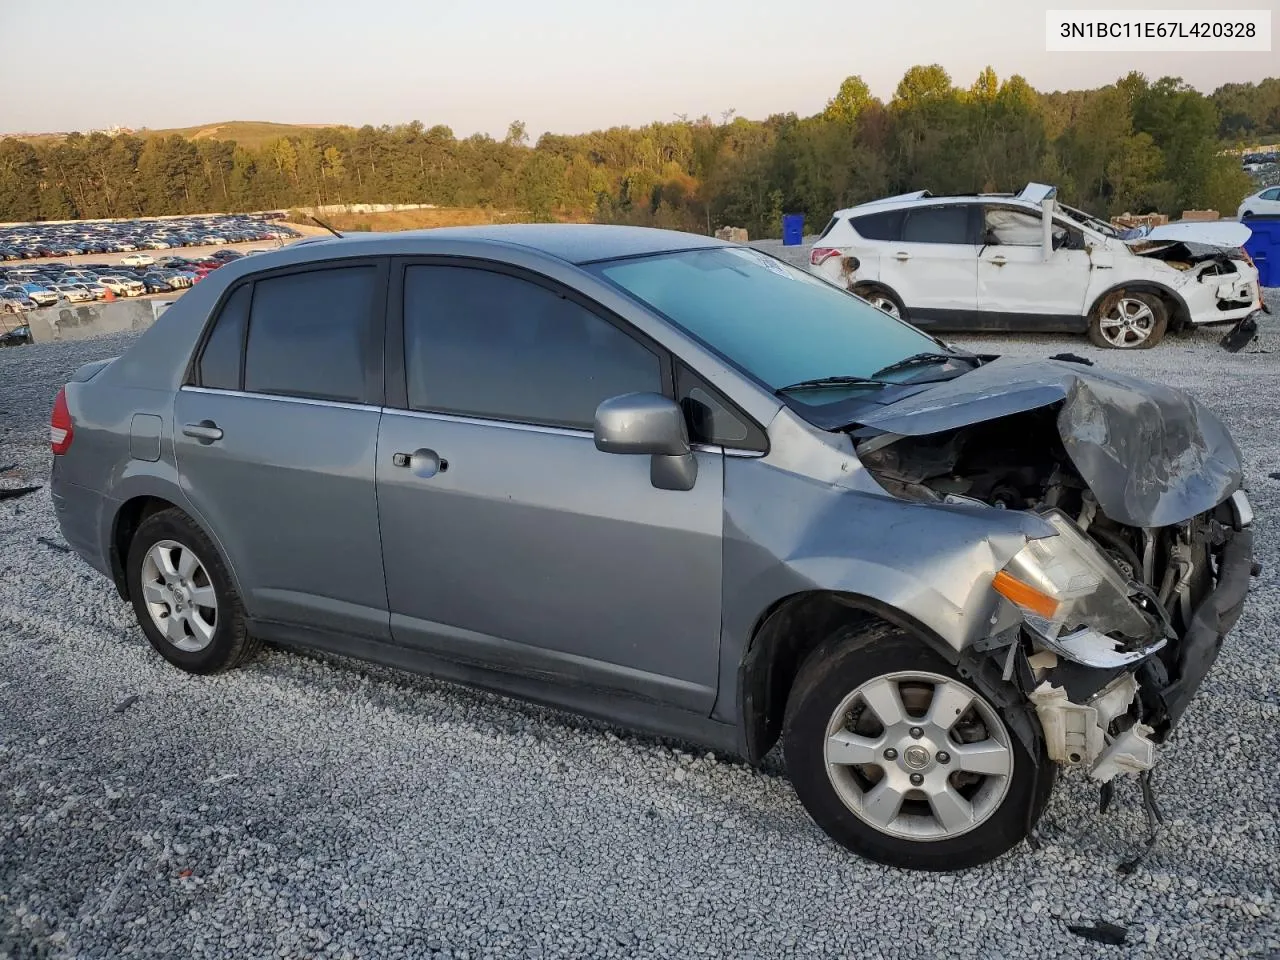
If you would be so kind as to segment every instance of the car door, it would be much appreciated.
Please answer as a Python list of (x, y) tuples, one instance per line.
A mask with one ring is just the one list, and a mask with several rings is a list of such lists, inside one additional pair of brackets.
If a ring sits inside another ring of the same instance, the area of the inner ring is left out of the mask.
[(906, 306), (909, 320), (920, 327), (943, 329), (965, 329), (976, 307), (979, 205), (954, 203), (911, 207), (905, 211), (899, 239), (881, 244), (879, 273), (882, 281), (895, 291)]
[(364, 259), (315, 264), (264, 273), (230, 288), (175, 401), (174, 443), (182, 487), (230, 560), (249, 614), (269, 630), (290, 625), (386, 640), (389, 632), (374, 482), (375, 453), (381, 405), (381, 350), (387, 262)]
[(977, 262), (979, 329), (1004, 330), (1015, 329), (1048, 332), (1077, 332), (1086, 329), (1085, 301), (1090, 279), (1091, 263), (1080, 234), (1059, 223), (1054, 225), (1056, 248), (1046, 262), (1043, 256), (1043, 218), (1039, 212), (992, 204), (984, 208), (983, 244)]
[(1260, 203), (1257, 210), (1253, 212), (1269, 215), (1280, 215), (1280, 187), (1274, 187), (1264, 191), (1259, 194)]
[(634, 392), (670, 393), (670, 358), (622, 321), (539, 276), (474, 262), (403, 262), (392, 285), (388, 345), (388, 404), (380, 428), (376, 474), (388, 598), (394, 642), (458, 662), (612, 692), (707, 715), (715, 698), (721, 603), (723, 455), (718, 449), (697, 451), (698, 475), (691, 491), (659, 490), (651, 483), (649, 457), (608, 454), (595, 449), (592, 430), (595, 408), (608, 397)]

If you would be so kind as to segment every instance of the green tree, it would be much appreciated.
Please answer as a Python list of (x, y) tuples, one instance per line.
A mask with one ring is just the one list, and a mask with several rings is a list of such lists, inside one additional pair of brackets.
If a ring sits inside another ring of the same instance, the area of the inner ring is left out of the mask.
[(827, 102), (823, 115), (824, 119), (852, 125), (863, 110), (872, 100), (870, 89), (860, 76), (849, 76), (842, 82), (836, 96)]

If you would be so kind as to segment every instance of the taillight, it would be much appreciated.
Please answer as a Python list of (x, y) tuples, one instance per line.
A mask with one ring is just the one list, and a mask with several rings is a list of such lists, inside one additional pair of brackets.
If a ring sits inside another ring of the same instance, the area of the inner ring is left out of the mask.
[(56, 397), (52, 412), (50, 432), (51, 449), (54, 455), (62, 455), (68, 451), (72, 443), (74, 432), (74, 427), (65, 396), (65, 388), (61, 388)]
[(840, 250), (835, 248), (821, 247), (815, 247), (811, 252), (810, 259), (811, 265), (818, 266), (830, 259), (841, 255)]

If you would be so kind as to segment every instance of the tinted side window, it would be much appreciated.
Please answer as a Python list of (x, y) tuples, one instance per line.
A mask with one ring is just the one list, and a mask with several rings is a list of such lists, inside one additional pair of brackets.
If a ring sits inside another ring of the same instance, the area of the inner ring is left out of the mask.
[(197, 382), (201, 386), (219, 389), (240, 390), (241, 361), (244, 335), (248, 319), (252, 285), (244, 284), (234, 291), (224, 304), (201, 354)]
[(866, 239), (889, 241), (898, 241), (901, 237), (903, 217), (903, 211), (895, 210), (886, 212), (867, 214), (854, 218), (850, 221), (859, 234)]
[(721, 394), (697, 375), (681, 364), (677, 366), (677, 396), (686, 416), (692, 442), (718, 445), (736, 449), (767, 450), (767, 440), (761, 428), (738, 413)]
[(597, 405), (606, 398), (629, 392), (663, 392), (660, 357), (615, 326), (581, 306), (544, 287), (514, 276), (478, 269), (447, 266), (409, 266), (404, 277), (404, 327), (407, 392), (410, 408), (529, 423), (591, 429)]
[(974, 240), (969, 227), (971, 207), (962, 205), (915, 209), (908, 212), (904, 226), (902, 240), (906, 242), (952, 244), (973, 244)]
[(245, 365), (244, 390), (255, 392), (354, 402), (364, 400), (365, 355), (377, 269), (372, 265), (315, 270), (264, 279), (255, 283), (249, 323)]

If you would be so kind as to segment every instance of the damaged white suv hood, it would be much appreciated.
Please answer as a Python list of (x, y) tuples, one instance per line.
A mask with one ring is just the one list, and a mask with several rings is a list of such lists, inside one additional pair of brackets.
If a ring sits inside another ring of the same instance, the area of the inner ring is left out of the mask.
[(1253, 233), (1249, 227), (1236, 221), (1213, 221), (1209, 222), (1182, 222), (1168, 224), (1152, 228), (1139, 236), (1126, 239), (1127, 244), (1144, 244), (1158, 241), (1191, 243), (1228, 249), (1241, 248)]

